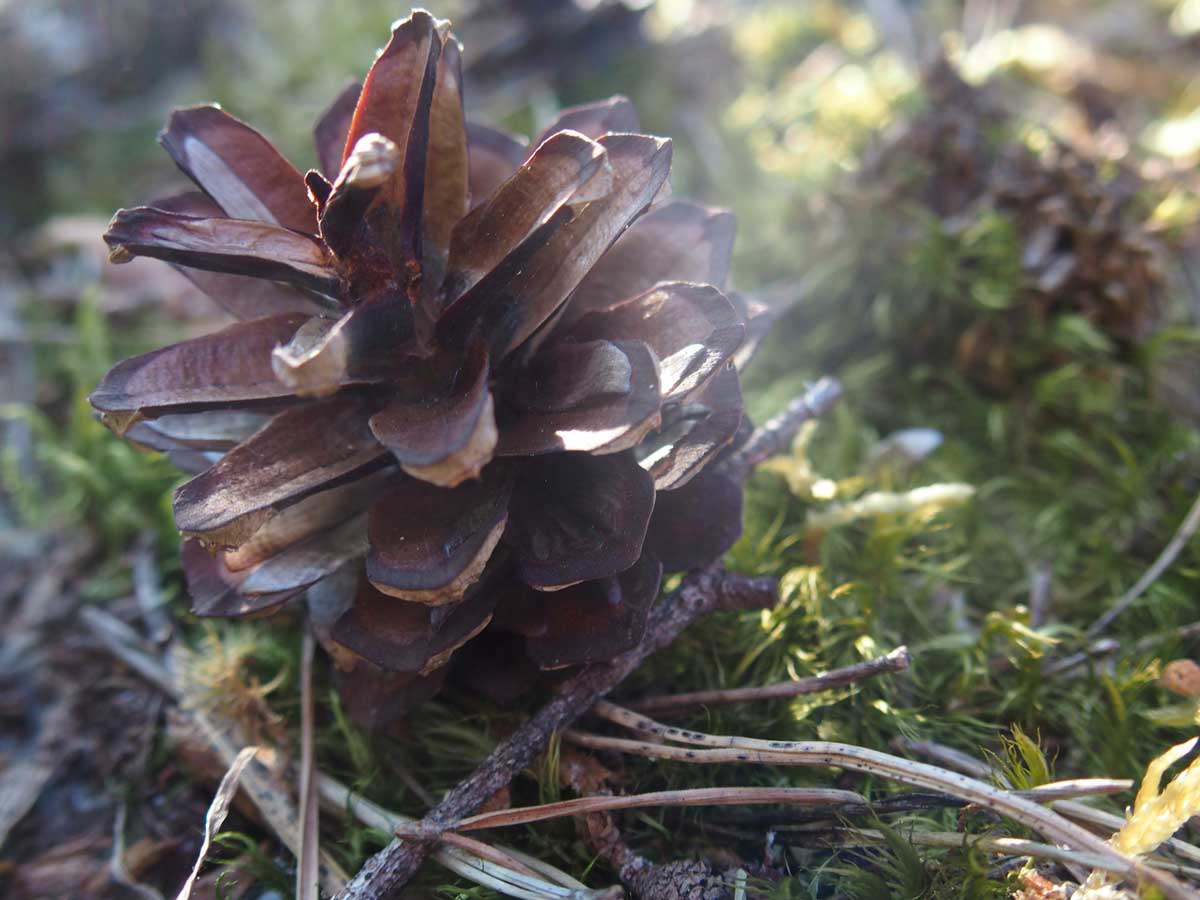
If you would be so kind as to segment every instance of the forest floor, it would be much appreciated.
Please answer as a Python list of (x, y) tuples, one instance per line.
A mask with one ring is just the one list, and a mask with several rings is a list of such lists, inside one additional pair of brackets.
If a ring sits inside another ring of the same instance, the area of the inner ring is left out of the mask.
[[(999, 796), (1056, 784), (1052, 810), (1106, 840), (1118, 830), (1152, 762), (1182, 744), (1162, 783), (1186, 771), (1156, 810), (1181, 829), (1173, 846), (1128, 831), (1113, 845), (1200, 890), (1200, 757), (1188, 742), (1200, 731), (1200, 128), (1200, 3), (969, 5), (963, 18), (937, 5), (818, 3), (661, 3), (647, 11), (522, 19), (465, 8), (451, 10), (478, 78), (473, 110), (528, 134), (559, 106), (621, 92), (635, 100), (646, 130), (676, 139), (675, 194), (734, 209), (740, 223), (733, 283), (775, 310), (776, 325), (744, 377), (748, 412), (760, 424), (826, 374), (843, 384), (841, 401), (759, 469), (749, 483), (744, 534), (725, 562), (730, 571), (780, 582), (774, 608), (704, 616), (615, 688), (609, 700), (698, 733), (782, 742), (828, 741), (887, 755), (896, 771), (848, 758), (826, 766), (777, 757), (696, 765), (659, 753), (660, 737), (618, 754), (610, 739), (634, 736), (619, 708), (595, 707), (576, 733), (559, 734), (489, 807), (526, 807), (580, 796), (722, 789), (735, 801), (752, 789), (811, 788), (856, 792), (804, 803), (683, 806), (678, 793), (607, 818), (564, 816), (483, 833), (518, 850), (492, 863), (531, 879), (516, 895), (557, 900), (621, 883), (612, 840), (653, 863), (708, 859), (719, 897), (1054, 898), (1097, 868), (1097, 857), (999, 803), (953, 795), (951, 773), (967, 774)], [(98, 237), (111, 210), (150, 194), (174, 177), (152, 138), (168, 107), (216, 98), (304, 160), (307, 122), (350, 77), (357, 77), (398, 10), (375, 0), (326, 25), (316, 0), (295, 0), (288, 18), (216, 0), (195, 3), (188, 19), (136, 22), (61, 71), (39, 70), (15, 91), (37, 127), (0, 148), (29, 178), (0, 221), (0, 423), (4, 426), (0, 542), (0, 895), (16, 897), (174, 897), (200, 851), (213, 794), (241, 745), (260, 746), (192, 897), (292, 897), (299, 838), (293, 769), (308, 734), (328, 802), (319, 827), (326, 888), (358, 870), (404, 816), (419, 818), (488, 757), (546, 697), (501, 709), (452, 686), (395, 734), (367, 735), (345, 715), (323, 657), (308, 667), (298, 616), (224, 624), (189, 616), (168, 497), (181, 478), (166, 461), (120, 443), (93, 418), (85, 397), (115, 359), (213, 327), (218, 313), (163, 266), (107, 267)], [(412, 887), (446, 897), (495, 897), (497, 884), (445, 868), (446, 854), (424, 867)], [(945, 773), (942, 788), (913, 780), (923, 762)], [(316, 723), (302, 728), (302, 686), (314, 692)], [(85, 124), (69, 128), (79, 102), (97, 107)], [(805, 680), (850, 667), (833, 685)]]

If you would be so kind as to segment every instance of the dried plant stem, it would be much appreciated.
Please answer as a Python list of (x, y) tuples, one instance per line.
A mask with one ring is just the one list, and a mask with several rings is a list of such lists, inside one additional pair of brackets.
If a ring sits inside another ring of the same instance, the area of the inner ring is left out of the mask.
[[(476, 811), (490, 797), (507, 784), (545, 749), (554, 733), (568, 727), (640, 665), (648, 656), (672, 642), (680, 632), (700, 616), (719, 609), (748, 609), (769, 607), (776, 599), (776, 585), (773, 579), (751, 579), (709, 568), (688, 574), (678, 589), (658, 604), (653, 612), (645, 638), (639, 646), (608, 663), (588, 666), (563, 684), (556, 696), (504, 740), (472, 774), (457, 786), (422, 820), (424, 833), (434, 834), (445, 830), (448, 825)], [(336, 900), (386, 900), (406, 884), (432, 849), (431, 841), (396, 841), (369, 859)]]
[[(262, 763), (256, 761), (251, 763), (241, 777), (241, 786), (267, 824), (292, 854), (299, 857), (302, 843), (302, 832), (298, 810), (291, 797)], [(225, 763), (236, 756), (236, 748), (229, 736), (236, 732), (236, 726), (201, 710), (184, 707), (190, 719), (196, 726), (200, 735)], [(323, 851), (319, 855), (321, 884), (326, 893), (340, 890), (347, 880), (347, 876), (333, 858)]]
[(1200, 495), (1198, 495), (1175, 533), (1159, 556), (1134, 585), (1119, 598), (1088, 630), (1088, 636), (1093, 637), (1104, 631), (1111, 623), (1132, 605), (1171, 565), (1188, 542), (1200, 528)]
[(831, 766), (846, 768), (957, 796), (1019, 822), (1060, 843), (1097, 855), (1105, 863), (1095, 867), (1156, 885), (1167, 898), (1194, 898), (1193, 893), (1173, 878), (1149, 868), (1142, 861), (1119, 854), (1103, 840), (1035, 802), (966, 776), (865, 748), (825, 741), (793, 742), (773, 741), (731, 736), (718, 736), (664, 725), (632, 711), (606, 703), (597, 710), (611, 720), (635, 731), (659, 738), (712, 749), (694, 749), (566, 731), (563, 738), (593, 749), (605, 749), (688, 763), (753, 762), (780, 765)]
[(196, 882), (213, 840), (224, 822), (233, 799), (238, 789), (239, 782), (247, 767), (262, 748), (255, 746), (249, 746), (240, 750), (232, 760), (219, 785), (206, 814), (203, 838), (194, 866), (177, 896), (176, 900), (189, 900)]
[(906, 647), (901, 646), (885, 655), (814, 676), (760, 686), (651, 696), (629, 702), (628, 708), (643, 712), (675, 711), (691, 707), (727, 705), (761, 700), (782, 699), (839, 688), (877, 675), (904, 671), (911, 665), (911, 657)]

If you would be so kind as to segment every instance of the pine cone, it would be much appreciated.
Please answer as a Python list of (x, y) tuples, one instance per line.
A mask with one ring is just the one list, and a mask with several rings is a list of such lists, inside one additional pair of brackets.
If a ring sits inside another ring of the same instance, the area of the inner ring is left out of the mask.
[(257, 616), (306, 597), (320, 638), (342, 670), (338, 678), (359, 718), (380, 726), (438, 688), (452, 652), (483, 631), (509, 655), (492, 666), (512, 673), (609, 659), (639, 643), (663, 572), (707, 564), (729, 548), (740, 527), (742, 486), (711, 463), (737, 435), (743, 414), (734, 354), (745, 354), (746, 302), (722, 294), (735, 227), (730, 213), (666, 199), (670, 142), (638, 133), (637, 117), (624, 97), (568, 110), (528, 148), (507, 134), (463, 120), (459, 44), (444, 23), (419, 10), (399, 24), (362, 85), (345, 90), (315, 127), (321, 171), (301, 175), (256, 131), (212, 105), (176, 111), (159, 140), (201, 190), (116, 213), (105, 236), (115, 263), (140, 255), (169, 260), (239, 321), (220, 331), (125, 360), (108, 374), (90, 399), (110, 428), (197, 473), (173, 497), (193, 611), (200, 616)]

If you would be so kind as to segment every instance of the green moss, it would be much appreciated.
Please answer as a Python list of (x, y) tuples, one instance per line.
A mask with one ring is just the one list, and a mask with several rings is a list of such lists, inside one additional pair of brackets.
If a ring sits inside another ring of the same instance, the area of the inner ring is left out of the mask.
[[(32, 460), (37, 471), (30, 472), (15, 443), (4, 448), (0, 460), (0, 485), (15, 502), (16, 508), (29, 525), (42, 530), (89, 531), (95, 534), (109, 553), (125, 552), (137, 537), (148, 531), (157, 534), (163, 548), (173, 545), (176, 532), (171, 514), (168, 492), (181, 476), (163, 456), (142, 452), (112, 435), (97, 419), (86, 399), (108, 368), (130, 348), (115, 348), (93, 291), (79, 303), (73, 324), (77, 341), (67, 353), (56, 347), (42, 348), (38, 368), (39, 381), (58, 402), (55, 410), (11, 405), (0, 410), (4, 418), (25, 423), (32, 435)], [(30, 306), (30, 318), (37, 319), (36, 306)]]

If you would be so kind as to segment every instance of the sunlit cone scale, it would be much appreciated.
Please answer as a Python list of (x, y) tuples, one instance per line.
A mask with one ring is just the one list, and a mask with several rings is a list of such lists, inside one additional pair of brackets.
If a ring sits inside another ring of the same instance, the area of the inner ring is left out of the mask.
[(142, 446), (167, 452), (195, 476), (175, 492), (174, 507), (194, 613), (206, 616), (259, 616), (303, 600), (361, 720), (381, 726), (438, 688), (454, 651), (487, 630), (491, 669), (518, 673), (609, 659), (639, 642), (663, 573), (707, 564), (729, 548), (740, 531), (741, 485), (712, 464), (738, 435), (743, 412), (734, 361), (746, 353), (746, 303), (723, 295), (733, 237), (730, 214), (666, 197), (672, 145), (639, 132), (633, 108), (623, 97), (568, 110), (531, 145), (464, 119), (459, 45), (446, 24), (419, 10), (398, 25), (362, 85), (342, 92), (315, 128), (321, 171), (299, 172), (256, 131), (214, 106), (177, 110), (159, 140), (200, 190), (117, 212), (105, 236), (115, 263), (141, 254), (174, 263), (237, 320), (220, 331), (120, 362), (90, 398), (109, 426)]

